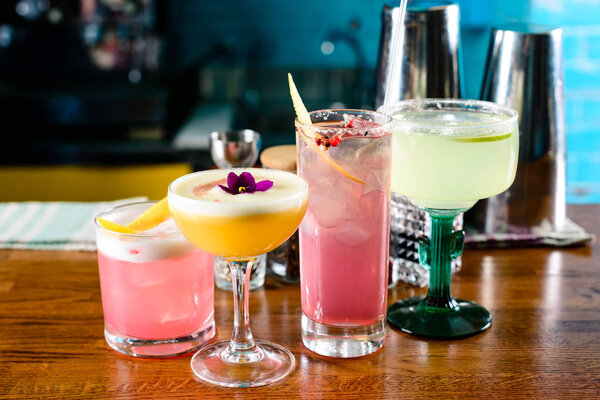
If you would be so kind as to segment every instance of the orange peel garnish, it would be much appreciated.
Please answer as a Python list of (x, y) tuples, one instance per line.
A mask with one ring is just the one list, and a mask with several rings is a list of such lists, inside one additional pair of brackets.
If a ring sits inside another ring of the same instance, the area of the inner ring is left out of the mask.
[(134, 234), (139, 233), (139, 232), (135, 230), (107, 220), (101, 218), (97, 218), (97, 221), (100, 226), (105, 229), (112, 232), (119, 233), (130, 234)]
[(126, 228), (132, 229), (136, 231), (145, 231), (154, 227), (162, 223), (171, 217), (170, 211), (168, 205), (168, 199), (165, 197), (144, 212), (133, 221), (126, 225)]
[[(311, 137), (313, 139), (321, 136), (316, 132), (309, 129), (310, 133), (303, 129), (302, 128), (303, 134), (298, 134), (310, 148), (311, 147), (324, 161), (341, 174), (352, 180), (361, 184), (366, 185), (367, 183), (355, 177), (349, 173), (326, 154), (318, 148), (314, 140), (308, 140), (305, 136)], [(291, 96), (294, 108), (299, 122), (305, 125), (312, 125), (312, 121), (295, 85), (292, 77), (290, 73), (288, 73), (288, 78)]]

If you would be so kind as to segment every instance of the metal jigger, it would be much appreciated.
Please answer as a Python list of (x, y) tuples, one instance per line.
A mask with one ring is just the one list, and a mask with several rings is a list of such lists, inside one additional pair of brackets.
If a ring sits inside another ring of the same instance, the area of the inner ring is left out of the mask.
[(210, 150), (212, 159), (216, 166), (222, 169), (252, 167), (256, 162), (259, 157), (261, 136), (258, 132), (248, 129), (236, 130), (220, 132), (211, 132), (211, 139)]
[[(461, 98), (460, 63), (459, 5), (445, 1), (425, 1), (409, 2), (406, 11), (403, 46), (397, 55), (397, 75), (391, 78), (389, 94), (390, 98), (389, 105), (400, 100), (422, 98)], [(424, 235), (429, 236), (429, 221), (426, 213), (413, 205), (406, 197), (392, 192), (391, 196), (390, 253), (390, 263), (389, 284), (393, 287), (399, 280), (421, 287), (426, 286), (429, 279), (429, 272), (419, 264), (417, 251), (419, 238)], [(400, 10), (399, 6), (385, 5), (382, 12), (382, 26), (377, 69), (376, 92), (376, 107), (383, 105), (386, 91), (388, 72), (391, 68), (392, 39), (397, 33)], [(454, 273), (461, 267), (461, 258), (453, 260), (452, 269)], [(462, 229), (462, 214), (455, 219), (455, 229)]]
[(479, 202), (467, 215), (468, 222), (484, 233), (504, 232), (513, 227), (534, 227), (549, 223), (556, 233), (565, 227), (566, 213), (565, 166), (566, 144), (562, 56), (562, 30), (523, 24), (511, 24), (493, 30), (491, 38), (481, 95), (483, 99), (513, 108), (519, 113), (519, 162), (516, 177), (512, 186), (504, 193)]

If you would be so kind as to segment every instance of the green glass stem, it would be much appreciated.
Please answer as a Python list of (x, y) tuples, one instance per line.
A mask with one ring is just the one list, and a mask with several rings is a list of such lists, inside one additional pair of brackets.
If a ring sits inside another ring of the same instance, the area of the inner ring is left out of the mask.
[(422, 239), (419, 244), (419, 260), (422, 265), (429, 269), (430, 277), (429, 289), (426, 296), (418, 296), (399, 300), (388, 308), (387, 319), (390, 324), (407, 333), (428, 338), (443, 339), (456, 339), (466, 337), (480, 332), (488, 328), (491, 324), (491, 316), (486, 309), (473, 302), (453, 298), (450, 291), (451, 269), (452, 260), (461, 255), (464, 242), (464, 231), (453, 231), (453, 221), (456, 215), (464, 210), (458, 210), (426, 209), (431, 218), (431, 230), (430, 239)]
[(422, 303), (423, 307), (434, 308), (430, 311), (436, 311), (440, 312), (456, 310), (458, 306), (451, 294), (450, 288), (451, 272), (451, 261), (461, 255), (464, 242), (464, 231), (459, 231), (453, 232), (453, 221), (456, 215), (440, 215), (430, 214), (431, 218), (431, 230), (430, 239), (421, 239), (419, 246), (419, 260), (422, 265), (428, 267), (430, 275), (428, 293)]

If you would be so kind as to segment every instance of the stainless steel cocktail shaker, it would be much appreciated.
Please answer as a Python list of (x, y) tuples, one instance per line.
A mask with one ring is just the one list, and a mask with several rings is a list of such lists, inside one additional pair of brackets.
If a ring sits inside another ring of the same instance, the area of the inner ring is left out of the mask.
[[(461, 71), (459, 23), (459, 5), (443, 1), (423, 2), (408, 3), (404, 28), (404, 41), (401, 52), (397, 54), (399, 65), (396, 76), (392, 77), (390, 94), (392, 103), (400, 100), (418, 98), (461, 98), (461, 92), (460, 69)], [(400, 16), (399, 6), (384, 5), (383, 11), (376, 84), (376, 108), (383, 104), (387, 81), (388, 72), (391, 66), (392, 40), (398, 25), (397, 21)]]
[(564, 227), (566, 218), (565, 167), (566, 144), (562, 57), (562, 30), (523, 24), (510, 24), (492, 31), (481, 98), (513, 108), (519, 113), (519, 161), (516, 178), (512, 186), (504, 193), (478, 203), (472, 211), (467, 213), (468, 219), (477, 229), (486, 233), (503, 232), (515, 227), (530, 228), (549, 223), (557, 233)]
[[(385, 5), (382, 12), (382, 24), (377, 71), (376, 90), (376, 107), (383, 105), (388, 77), (390, 80), (390, 104), (400, 100), (419, 98), (461, 98), (461, 86), (460, 75), (461, 71), (459, 21), (459, 5), (445, 1), (428, 1), (426, 2), (409, 2), (405, 18), (403, 47), (397, 54), (397, 75), (389, 77), (392, 61), (391, 57), (393, 37), (397, 32), (400, 10), (398, 6)], [(429, 236), (429, 221), (426, 213), (413, 205), (406, 197), (392, 193), (390, 235), (390, 264), (389, 283), (391, 287), (400, 280), (418, 286), (426, 286), (429, 278), (429, 272), (418, 262), (418, 243), (420, 236)], [(462, 260), (458, 258), (453, 261), (453, 271), (459, 270)], [(462, 229), (462, 215), (455, 219), (455, 229)]]

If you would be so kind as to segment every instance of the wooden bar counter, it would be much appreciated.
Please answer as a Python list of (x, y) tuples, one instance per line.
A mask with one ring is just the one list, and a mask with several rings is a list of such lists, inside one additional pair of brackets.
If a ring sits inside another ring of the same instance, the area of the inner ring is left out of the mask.
[[(443, 341), (419, 339), (389, 328), (383, 349), (368, 357), (346, 360), (321, 357), (303, 348), (300, 336), (300, 285), (284, 285), (268, 279), (265, 288), (250, 292), (251, 322), (255, 337), (273, 341), (289, 348), (296, 357), (296, 370), (285, 380), (272, 386), (248, 389), (226, 389), (206, 385), (195, 380), (189, 366), (192, 353), (170, 358), (152, 359), (132, 358), (111, 350), (104, 341), (101, 299), (95, 252), (0, 251), (0, 399), (94, 399), (98, 398), (217, 399), (235, 398), (280, 399), (367, 399), (502, 398), (571, 399), (600, 398), (600, 243), (567, 249), (538, 248), (495, 250), (467, 250), (463, 257), (463, 268), (452, 280), (453, 294), (478, 302), (491, 312), (494, 324), (484, 333), (463, 340)], [(230, 338), (232, 325), (232, 294), (215, 289), (215, 309), (218, 340)], [(600, 205), (570, 206), (568, 215), (588, 231), (600, 235)], [(389, 302), (427, 291), (401, 284), (389, 292)]]

